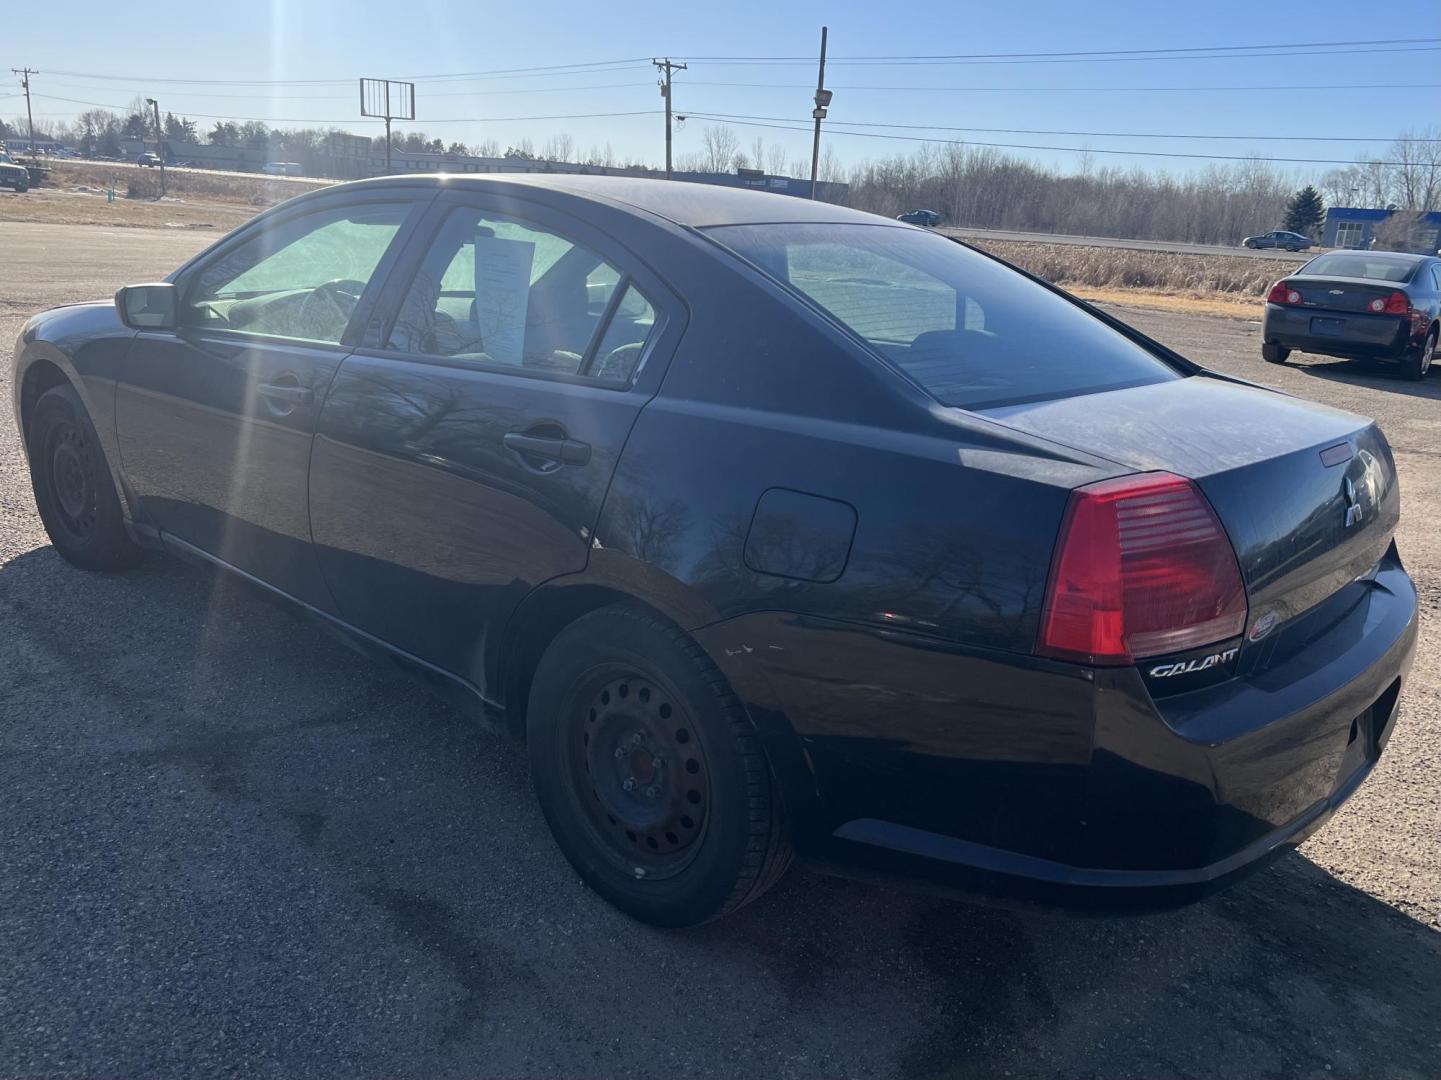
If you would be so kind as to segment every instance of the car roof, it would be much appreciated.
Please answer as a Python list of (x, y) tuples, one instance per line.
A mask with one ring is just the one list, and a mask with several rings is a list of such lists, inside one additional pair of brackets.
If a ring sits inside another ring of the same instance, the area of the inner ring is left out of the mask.
[(439, 174), (425, 177), (397, 176), (357, 181), (341, 186), (347, 188), (397, 185), (413, 187), (418, 183), (455, 189), (513, 193), (518, 188), (538, 189), (629, 206), (683, 226), (700, 227), (741, 224), (815, 222), (896, 225), (892, 220), (832, 204), (791, 196), (732, 187), (679, 180), (572, 174), (501, 174)]

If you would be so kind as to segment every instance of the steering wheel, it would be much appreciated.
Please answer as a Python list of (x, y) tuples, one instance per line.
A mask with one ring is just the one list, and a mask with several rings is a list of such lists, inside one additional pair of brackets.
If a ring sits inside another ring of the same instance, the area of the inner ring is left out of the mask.
[(330, 329), (338, 321), (339, 331), (331, 336), (339, 336), (350, 319), (365, 287), (364, 283), (355, 279), (336, 278), (326, 282), (314, 288), (306, 295), (297, 312), (297, 322), (303, 327), (323, 325)]

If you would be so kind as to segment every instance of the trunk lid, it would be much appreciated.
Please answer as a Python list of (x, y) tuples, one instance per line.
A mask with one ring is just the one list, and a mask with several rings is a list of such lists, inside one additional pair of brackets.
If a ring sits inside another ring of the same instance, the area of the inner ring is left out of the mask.
[(1247, 634), (1263, 623), (1267, 632), (1318, 604), (1374, 566), (1389, 548), (1399, 515), (1399, 498), (1391, 450), (1377, 426), (1366, 418), (1278, 393), (1200, 375), (1147, 386), (983, 410), (980, 414), (1024, 432), (1100, 456), (1137, 471), (1165, 470), (1194, 480), (1215, 509), (1236, 552), (1248, 598)]
[(1284, 283), (1301, 294), (1302, 302), (1294, 307), (1340, 311), (1370, 313), (1368, 305), (1375, 299), (1385, 299), (1401, 288), (1400, 284), (1371, 279), (1338, 277), (1316, 278), (1300, 276), (1286, 279)]

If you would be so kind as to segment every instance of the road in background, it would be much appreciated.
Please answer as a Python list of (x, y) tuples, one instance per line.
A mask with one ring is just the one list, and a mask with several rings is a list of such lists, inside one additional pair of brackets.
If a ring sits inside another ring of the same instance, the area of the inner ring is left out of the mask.
[(1287, 261), (1300, 264), (1318, 253), (1317, 249), (1295, 253), (1273, 249), (1250, 249), (1239, 246), (1192, 244), (1169, 241), (1136, 240), (1105, 237), (964, 228), (960, 227), (940, 226), (933, 231), (963, 239), (983, 239), (1086, 246), (1197, 255), (1231, 255)]
[[(244, 585), (161, 556), (116, 577), (74, 571), (52, 552), (35, 515), (18, 436), (7, 414), (0, 430), (0, 1075), (526, 1077), (1133, 1077), (1434, 1077), (1441, 1057), (1441, 853), (1435, 839), (1441, 808), (1441, 533), (1441, 378), (1417, 385), (1316, 357), (1282, 369), (1261, 363), (1256, 323), (1122, 311), (1141, 328), (1208, 365), (1381, 418), (1395, 448), (1405, 494), (1400, 546), (1421, 591), (1422, 641), (1396, 732), (1376, 772), (1338, 816), (1302, 849), (1209, 901), (1163, 916), (1088, 919), (1005, 911), (795, 871), (763, 899), (723, 922), (688, 932), (662, 932), (627, 920), (584, 888), (553, 845), (532, 795), (523, 748), (475, 725), (388, 668), (368, 663)], [(0, 339), (8, 349), (29, 311), (162, 276), (211, 238), (181, 231), (0, 225)], [(5, 355), (0, 400), (11, 400)]]

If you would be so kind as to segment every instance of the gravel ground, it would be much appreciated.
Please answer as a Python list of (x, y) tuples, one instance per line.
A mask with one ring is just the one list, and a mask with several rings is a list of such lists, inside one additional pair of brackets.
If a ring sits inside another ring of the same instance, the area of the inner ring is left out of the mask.
[[(533, 800), (520, 747), (470, 724), (410, 683), (362, 660), (243, 587), (161, 557), (119, 578), (78, 573), (52, 553), (36, 517), (14, 427), (0, 423), (0, 1076), (304, 1076), (951, 1077), (1427, 1077), (1441, 1074), (1441, 778), (1440, 635), (1441, 379), (1419, 386), (1315, 357), (1282, 369), (1261, 364), (1255, 323), (1137, 312), (1126, 317), (1201, 362), (1381, 418), (1396, 449), (1406, 501), (1399, 544), (1422, 594), (1422, 647), (1397, 731), (1376, 773), (1333, 822), (1303, 848), (1207, 903), (1149, 918), (1089, 919), (996, 910), (795, 871), (767, 898), (718, 925), (676, 934), (632, 924), (586, 891), (556, 851)], [(30, 311), (161, 275), (206, 241), (186, 232), (0, 225), (0, 339), (7, 348)]]

